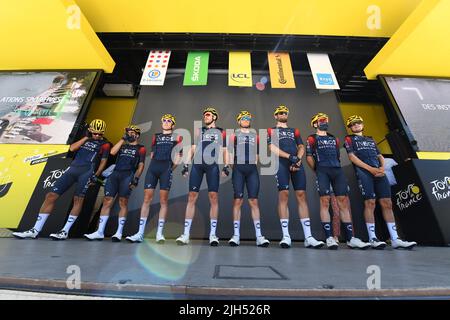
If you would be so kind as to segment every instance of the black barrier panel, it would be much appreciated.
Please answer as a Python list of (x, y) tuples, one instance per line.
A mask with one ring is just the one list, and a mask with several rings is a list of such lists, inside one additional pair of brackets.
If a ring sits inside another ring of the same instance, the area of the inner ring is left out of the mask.
[[(49, 158), (36, 186), (21, 220), (19, 225), (18, 230), (27, 230), (33, 227), (39, 212), (41, 206), (45, 199), (46, 195), (54, 184), (68, 168), (72, 160), (69, 158), (62, 158), (62, 155)], [(46, 237), (50, 234), (59, 231), (63, 227), (73, 203), (73, 198), (75, 190), (75, 185), (67, 190), (64, 194), (57, 199), (53, 212), (49, 217), (39, 235), (41, 237)], [(97, 195), (99, 186), (89, 188), (86, 196), (82, 211), (79, 217), (70, 230), (70, 237), (80, 237), (87, 231), (91, 218), (90, 214), (93, 210), (95, 199)]]
[(416, 241), (420, 244), (427, 245), (448, 245), (450, 242), (450, 217), (449, 213), (450, 201), (450, 161), (436, 160), (424, 160), (414, 159), (394, 167), (393, 169), (398, 182), (393, 188), (393, 206), (395, 215), (400, 231), (401, 236), (407, 239)]
[[(60, 156), (56, 156), (48, 159), (45, 167), (41, 175), (24, 213), (19, 225), (18, 230), (27, 230), (33, 227), (46, 194), (48, 193), (53, 185), (69, 166), (72, 160), (73, 159), (67, 159)], [(67, 213), (72, 203), (72, 199), (75, 189), (73, 186), (57, 200), (53, 213), (49, 217), (40, 234), (40, 235), (45, 237), (61, 229), (65, 221)]]

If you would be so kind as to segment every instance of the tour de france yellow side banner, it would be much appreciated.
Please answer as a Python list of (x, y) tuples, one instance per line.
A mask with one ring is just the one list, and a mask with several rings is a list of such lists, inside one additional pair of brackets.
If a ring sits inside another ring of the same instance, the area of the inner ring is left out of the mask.
[(295, 83), (289, 53), (285, 52), (269, 52), (268, 55), (269, 66), (271, 83), (271, 88), (296, 88)]
[(229, 69), (228, 84), (229, 86), (248, 87), (252, 87), (253, 83), (252, 84), (252, 80), (251, 59), (250, 52), (229, 52)]
[(49, 157), (68, 152), (69, 145), (34, 145), (0, 144), (0, 228), (16, 228), (19, 223), (31, 197), (38, 181)]

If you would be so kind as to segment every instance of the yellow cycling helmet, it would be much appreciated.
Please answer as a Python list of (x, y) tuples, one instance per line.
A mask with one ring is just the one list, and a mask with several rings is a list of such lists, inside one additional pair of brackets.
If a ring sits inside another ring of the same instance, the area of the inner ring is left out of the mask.
[(203, 111), (203, 115), (208, 112), (213, 113), (211, 114), (215, 115), (216, 119), (215, 120), (219, 119), (218, 118), (218, 114), (217, 110), (213, 107), (206, 107)]
[(274, 112), (274, 115), (276, 115), (281, 112), (284, 112), (289, 113), (289, 109), (285, 106), (283, 105), (281, 105), (277, 107)]
[(242, 118), (245, 116), (252, 118), (252, 117), (251, 113), (245, 110), (242, 111), (238, 114), (236, 118), (236, 119), (238, 123), (241, 119)]
[(328, 117), (329, 118), (327, 114), (319, 112), (320, 113), (318, 113), (311, 118), (311, 123), (310, 123), (312, 127), (314, 127), (314, 123), (316, 122), (321, 118), (326, 118), (328, 121)]
[(141, 129), (136, 125), (130, 125), (126, 128), (126, 132), (127, 131), (131, 130), (136, 132), (139, 136), (141, 133)]
[(104, 134), (104, 133), (106, 129), (106, 122), (100, 119), (95, 119), (93, 120), (92, 120), (89, 126), (90, 131), (94, 133), (99, 133)]
[(349, 117), (348, 117), (346, 121), (346, 125), (347, 127), (351, 127), (355, 122), (363, 122), (363, 118), (361, 116), (357, 115), (353, 115)]
[(164, 119), (168, 119), (171, 120), (173, 125), (176, 125), (176, 121), (174, 116), (171, 114), (164, 114), (161, 119), (162, 122)]

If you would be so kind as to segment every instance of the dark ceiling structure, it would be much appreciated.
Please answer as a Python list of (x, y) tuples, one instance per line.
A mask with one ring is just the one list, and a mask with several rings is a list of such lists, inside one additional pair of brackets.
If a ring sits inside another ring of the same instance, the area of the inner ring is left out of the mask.
[(204, 50), (210, 52), (209, 68), (228, 70), (228, 52), (234, 50), (244, 50), (251, 51), (252, 71), (268, 70), (267, 51), (285, 51), (290, 52), (293, 72), (310, 72), (306, 53), (311, 52), (328, 53), (341, 89), (336, 91), (338, 100), (344, 102), (381, 102), (383, 98), (382, 88), (378, 81), (368, 81), (362, 71), (389, 39), (387, 38), (314, 36), (276, 35), (246, 34), (202, 34), (176, 33), (99, 33), (98, 36), (116, 63), (115, 71), (111, 74), (105, 74), (100, 85), (100, 89), (103, 83), (121, 83), (132, 84), (137, 88), (142, 75), (142, 71), (150, 50), (161, 49), (168, 49), (172, 51), (169, 68), (184, 69), (188, 52), (194, 50)]

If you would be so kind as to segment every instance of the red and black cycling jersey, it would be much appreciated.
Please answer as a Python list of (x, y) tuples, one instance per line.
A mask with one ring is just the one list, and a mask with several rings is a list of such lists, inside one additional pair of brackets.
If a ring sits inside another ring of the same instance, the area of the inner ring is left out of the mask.
[[(161, 133), (157, 133), (153, 135), (152, 142), (152, 149), (153, 155), (152, 159), (159, 160), (171, 160), (172, 152), (173, 148), (178, 145), (182, 143), (182, 137), (176, 135), (172, 133), (168, 134)], [(179, 153), (181, 154), (182, 149)]]
[(298, 151), (298, 145), (304, 145), (300, 134), (300, 129), (296, 128), (273, 127), (266, 130), (268, 134), (267, 139), (268, 145), (273, 144), (283, 151), (291, 155), (297, 155)]
[(340, 160), (339, 139), (330, 134), (325, 135), (327, 136), (320, 136), (315, 134), (308, 136), (306, 148), (306, 156), (313, 156), (316, 166), (323, 167), (341, 167)]
[(144, 146), (139, 144), (135, 145), (127, 144), (123, 144), (118, 153), (116, 164), (114, 170), (119, 171), (135, 171), (140, 163), (145, 163), (146, 150)]
[(71, 164), (71, 166), (75, 166), (79, 167), (86, 166), (93, 166), (91, 165), (97, 166), (101, 159), (107, 159), (110, 153), (111, 146), (108, 141), (103, 139), (99, 140), (95, 140), (90, 138), (84, 142), (76, 153), (74, 159)]
[(345, 137), (345, 141), (344, 145), (346, 149), (348, 154), (354, 153), (360, 160), (372, 167), (377, 167), (377, 168), (381, 166), (378, 156), (381, 154), (377, 147), (376, 143), (373, 138), (369, 136), (348, 135)]
[(254, 129), (247, 133), (237, 129), (230, 137), (230, 146), (233, 150), (234, 156), (234, 164), (256, 164), (256, 157), (259, 153), (259, 136)]

